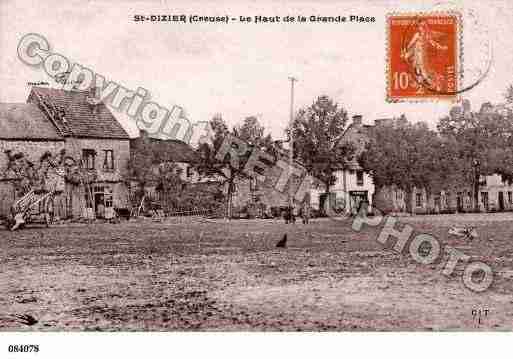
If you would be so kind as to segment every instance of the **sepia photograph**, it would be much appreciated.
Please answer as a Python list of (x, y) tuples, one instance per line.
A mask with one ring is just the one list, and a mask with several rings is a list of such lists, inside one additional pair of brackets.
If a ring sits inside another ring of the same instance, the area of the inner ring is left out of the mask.
[[(83, 1), (0, 0), (0, 357), (121, 357), (160, 356), (160, 347), (184, 339), (184, 349), (174, 355), (223, 356), (236, 347), (238, 357), (253, 347), (246, 356), (327, 356), (346, 344), (351, 357), (373, 349), (372, 356), (383, 355), (380, 333), (417, 348), (438, 339), (462, 353), (446, 336), (467, 335), (466, 343), (476, 343), (485, 335), (510, 335), (513, 327), (513, 4), (505, 0), (471, 1), (338, 0), (244, 1), (95, 0)], [(490, 343), (470, 350), (468, 357), (495, 346)]]

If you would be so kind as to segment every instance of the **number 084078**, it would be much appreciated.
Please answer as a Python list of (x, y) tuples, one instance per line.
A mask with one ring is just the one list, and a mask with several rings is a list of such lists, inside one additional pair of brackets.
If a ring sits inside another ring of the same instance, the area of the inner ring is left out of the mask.
[(35, 353), (39, 352), (39, 345), (21, 345), (23, 344), (17, 345), (18, 344), (14, 345), (9, 345), (8, 348), (8, 352), (11, 353), (31, 353), (29, 352)]

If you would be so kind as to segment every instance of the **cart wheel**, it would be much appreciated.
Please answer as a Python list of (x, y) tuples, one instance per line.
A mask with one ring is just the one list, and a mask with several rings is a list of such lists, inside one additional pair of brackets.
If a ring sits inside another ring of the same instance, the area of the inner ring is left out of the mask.
[(24, 227), (25, 221), (24, 214), (22, 213), (19, 213), (15, 214), (13, 219), (14, 225), (12, 225), (10, 229), (11, 231), (15, 231), (17, 229), (21, 229)]
[(8, 215), (6, 219), (5, 220), (4, 224), (7, 229), (7, 230), (11, 230), (15, 223), (15, 221), (12, 215)]

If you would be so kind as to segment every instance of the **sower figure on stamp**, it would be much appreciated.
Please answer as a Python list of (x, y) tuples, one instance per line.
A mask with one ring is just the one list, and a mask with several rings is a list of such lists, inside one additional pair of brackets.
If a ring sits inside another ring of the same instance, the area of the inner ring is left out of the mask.
[(427, 22), (424, 20), (419, 20), (417, 23), (417, 30), (405, 48), (401, 49), (401, 58), (412, 65), (418, 86), (426, 85), (430, 88), (433, 89), (438, 81), (437, 74), (429, 70), (429, 61), (428, 57), (429, 47), (432, 47), (438, 50), (447, 50), (448, 47), (437, 42), (435, 38), (443, 36), (443, 34), (429, 29)]

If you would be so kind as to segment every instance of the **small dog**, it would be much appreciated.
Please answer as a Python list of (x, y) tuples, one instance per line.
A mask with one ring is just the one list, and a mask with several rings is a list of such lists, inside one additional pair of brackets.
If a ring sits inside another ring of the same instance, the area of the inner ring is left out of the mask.
[(475, 228), (476, 227), (453, 227), (448, 230), (448, 234), (460, 237), (465, 237), (465, 239), (469, 240), (473, 240), (478, 238), (478, 234)]

